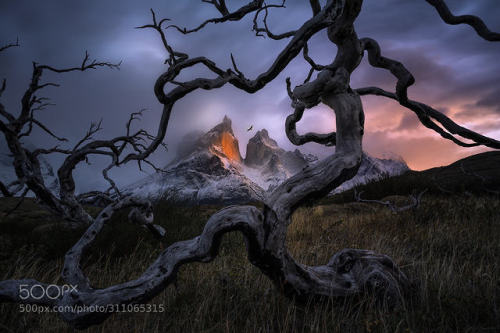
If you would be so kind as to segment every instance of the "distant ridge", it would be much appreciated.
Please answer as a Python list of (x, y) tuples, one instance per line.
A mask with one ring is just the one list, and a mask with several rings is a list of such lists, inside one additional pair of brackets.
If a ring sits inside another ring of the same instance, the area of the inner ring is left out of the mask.
[(491, 151), (474, 155), (461, 159), (446, 166), (433, 168), (426, 170), (420, 172), (430, 177), (436, 181), (438, 185), (446, 189), (446, 187), (453, 189), (460, 187), (466, 188), (470, 187), (477, 188), (484, 187), (485, 190), (490, 189), (494, 191), (500, 191), (500, 151)]
[[(443, 195), (500, 195), (500, 151), (492, 151), (474, 155), (461, 159), (446, 166), (437, 167), (421, 171), (416, 171), (410, 170), (407, 172), (393, 177), (385, 178), (358, 186), (356, 190), (362, 194), (363, 199), (382, 199), (388, 196), (399, 195), (406, 195), (426, 190), (426, 195), (430, 194)], [(354, 190), (349, 190), (338, 194), (331, 199), (337, 202), (349, 202), (355, 199)]]

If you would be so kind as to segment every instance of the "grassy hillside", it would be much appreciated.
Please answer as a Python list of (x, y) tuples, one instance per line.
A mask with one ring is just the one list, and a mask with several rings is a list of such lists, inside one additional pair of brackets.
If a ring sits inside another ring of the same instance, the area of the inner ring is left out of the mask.
[[(164, 313), (123, 313), (114, 315), (100, 327), (91, 328), (88, 332), (164, 332), (188, 332), (192, 331), (219, 332), (247, 331), (252, 332), (280, 331), (285, 332), (391, 332), (494, 331), (500, 329), (500, 201), (497, 197), (460, 195), (448, 196), (425, 195), (421, 208), (395, 215), (385, 208), (361, 203), (325, 204), (299, 210), (294, 216), (288, 239), (290, 250), (297, 259), (308, 264), (323, 264), (334, 252), (346, 247), (367, 248), (392, 256), (414, 280), (414, 295), (405, 306), (391, 313), (384, 313), (370, 306), (370, 298), (355, 304), (297, 304), (283, 297), (260, 272), (247, 262), (243, 239), (238, 233), (226, 236), (220, 254), (214, 262), (207, 264), (193, 264), (180, 269), (177, 287), (171, 286), (151, 302), (165, 307)], [(201, 231), (208, 216), (215, 211), (217, 207), (180, 207), (163, 203), (156, 208), (157, 221), (168, 230), (166, 244), (160, 243), (140, 228), (116, 218), (105, 229), (85, 264), (85, 269), (95, 286), (102, 287), (137, 277), (166, 245), (178, 240), (193, 237)], [(28, 200), (14, 216), (1, 219), (0, 279), (34, 277), (46, 282), (58, 283), (63, 254), (77, 236), (58, 227), (56, 221)], [(71, 331), (55, 314), (20, 313), (19, 305), (3, 303), (0, 307), (0, 331), (13, 332)], [(0, 201), (0, 211), (4, 212), (15, 203), (12, 199)]]
[[(348, 332), (500, 332), (500, 197), (495, 193), (500, 187), (500, 153), (484, 153), (447, 166), (386, 179), (359, 187), (364, 198), (375, 199), (391, 197), (393, 201), (404, 201), (402, 195), (428, 188), (419, 208), (395, 214), (381, 205), (353, 202), (353, 191), (325, 199), (316, 206), (299, 209), (294, 215), (288, 234), (288, 248), (299, 261), (309, 264), (323, 264), (337, 251), (345, 247), (370, 249), (392, 256), (413, 281), (413, 294), (403, 306), (392, 312), (384, 312), (372, 306), (372, 300), (368, 298), (355, 302), (319, 304), (297, 304), (281, 295), (261, 273), (248, 262), (242, 237), (238, 233), (225, 236), (220, 255), (210, 264), (191, 264), (180, 269), (177, 285), (168, 288), (150, 303), (165, 309), (160, 313), (121, 313), (113, 315), (102, 326), (91, 328), (90, 332)], [(167, 237), (160, 242), (143, 229), (126, 221), (126, 211), (119, 214), (105, 227), (84, 262), (84, 268), (95, 287), (104, 287), (138, 277), (164, 248), (175, 241), (194, 237), (201, 232), (206, 221), (219, 207), (209, 206), (185, 207), (162, 201), (155, 207), (155, 222), (167, 228)], [(4, 216), (17, 202), (17, 198), (0, 198), (0, 279), (32, 277), (48, 283), (62, 283), (59, 277), (64, 254), (83, 231), (69, 231), (55, 218), (28, 199), (11, 216)], [(21, 313), (18, 304), (0, 304), (0, 332), (72, 332), (54, 313)], [(100, 209), (89, 207), (90, 213), (95, 214)]]
[[(409, 171), (402, 175), (383, 179), (356, 187), (357, 192), (362, 192), (362, 199), (381, 199), (388, 196), (397, 195), (408, 195), (412, 193), (419, 193), (426, 189), (428, 194), (445, 195), (482, 195), (486, 194), (495, 195), (500, 195), (500, 151), (493, 151), (475, 155), (462, 159), (447, 166), (434, 168), (423, 171)], [(324, 199), (322, 203), (339, 203), (354, 201), (354, 189), (352, 189), (328, 198)]]

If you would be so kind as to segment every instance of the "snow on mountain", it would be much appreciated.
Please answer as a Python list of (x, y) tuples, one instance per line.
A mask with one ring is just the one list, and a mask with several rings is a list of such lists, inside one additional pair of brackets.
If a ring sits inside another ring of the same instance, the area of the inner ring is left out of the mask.
[(166, 167), (166, 172), (157, 173), (126, 188), (124, 192), (135, 196), (156, 199), (162, 198), (187, 202), (204, 204), (215, 203), (234, 203), (252, 201), (256, 201), (262, 198), (264, 191), (243, 173), (243, 161), (239, 151), (238, 141), (233, 134), (230, 118), (224, 117), (223, 121), (208, 132), (198, 137), (187, 136), (179, 148), (177, 158)]
[(311, 155), (303, 155), (297, 148), (294, 152), (286, 151), (279, 147), (276, 141), (269, 137), (268, 130), (264, 129), (257, 132), (249, 141), (247, 145), (247, 150), (246, 157), (244, 161), (244, 173), (254, 182), (264, 189), (267, 190), (276, 186), (288, 178), (300, 171), (308, 165), (317, 161), (317, 158)]
[(361, 165), (356, 176), (337, 187), (332, 193), (339, 193), (352, 188), (358, 185), (363, 184), (386, 177), (399, 175), (409, 170), (410, 170), (407, 165), (403, 160), (385, 159), (380, 159), (372, 157), (365, 153), (363, 153)]
[[(223, 121), (206, 133), (191, 133), (184, 137), (178, 148), (178, 152), (175, 160), (165, 167), (166, 171), (154, 174), (125, 188), (124, 192), (140, 197), (145, 197), (155, 200), (162, 198), (200, 204), (221, 203), (237, 203), (261, 200), (266, 191), (273, 188), (308, 165), (315, 163), (318, 159), (313, 155), (301, 153), (298, 149), (294, 151), (287, 151), (279, 147), (276, 141), (269, 137), (269, 133), (264, 129), (260, 130), (248, 141), (245, 158), (241, 157), (238, 141), (233, 132), (231, 120), (226, 116)], [(334, 191), (340, 192), (354, 186), (386, 175), (390, 176), (400, 174), (408, 170), (406, 162), (387, 159), (378, 159), (364, 154), (358, 175)]]

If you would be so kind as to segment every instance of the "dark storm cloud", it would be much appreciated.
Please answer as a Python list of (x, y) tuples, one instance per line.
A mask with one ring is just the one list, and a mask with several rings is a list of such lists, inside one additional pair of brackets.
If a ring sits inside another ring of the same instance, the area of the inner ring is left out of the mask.
[(489, 108), (500, 114), (500, 88), (497, 87), (495, 90), (491, 91), (485, 95), (480, 99), (477, 101), (476, 106)]
[[(154, 79), (164, 70), (165, 53), (157, 36), (153, 31), (133, 29), (151, 21), (149, 8), (154, 8), (159, 16), (171, 18), (172, 22), (181, 26), (193, 27), (217, 13), (212, 7), (197, 0), (181, 1), (174, 0), (118, 1), (109, 0), (69, 1), (60, 0), (42, 1), (0, 1), (0, 43), (14, 40), (18, 36), (22, 46), (0, 54), (0, 77), (8, 78), (8, 88), (3, 101), (9, 110), (17, 110), (21, 96), (29, 81), (32, 61), (63, 67), (79, 64), (86, 49), (98, 59), (116, 62), (123, 61), (121, 71), (103, 70), (62, 75), (47, 75), (45, 80), (60, 83), (62, 87), (48, 89), (46, 93), (56, 105), (39, 116), (59, 134), (67, 137), (74, 142), (82, 136), (91, 122), (102, 118), (105, 131), (100, 134), (103, 138), (121, 134), (129, 113), (142, 108), (149, 109), (140, 125), (151, 131), (155, 131), (161, 109), (153, 94)], [(481, 40), (470, 27), (446, 25), (425, 1), (401, 0), (367, 0), (356, 25), (359, 36), (376, 38), (382, 47), (384, 55), (402, 61), (415, 75), (417, 83), (410, 91), (411, 97), (439, 107), (469, 103), (488, 110), (499, 109), (489, 88), (498, 82), (500, 46)], [(257, 129), (266, 127), (281, 145), (289, 149), (293, 148), (284, 135), (284, 121), (290, 109), (284, 81), (289, 75), (295, 85), (301, 83), (309, 71), (306, 62), (298, 58), (264, 90), (250, 96), (230, 86), (210, 92), (202, 91), (191, 94), (175, 106), (165, 141), (169, 146), (169, 152), (159, 151), (153, 159), (162, 165), (172, 158), (177, 144), (185, 134), (194, 130), (206, 130), (220, 121), (226, 113), (233, 119), (233, 128), (240, 139), (241, 151), (251, 134), (245, 130), (251, 124)], [(240, 22), (210, 25), (198, 33), (185, 36), (173, 30), (167, 31), (167, 37), (174, 48), (194, 56), (208, 56), (224, 69), (231, 66), (229, 54), (233, 53), (240, 69), (252, 78), (268, 68), (287, 41), (277, 41), (256, 37), (251, 31), (252, 21), (250, 17)], [(272, 30), (282, 32), (296, 28), (312, 14), (307, 1), (289, 1), (286, 9), (270, 11), (269, 23)], [(449, 5), (456, 14), (470, 13), (482, 16), (492, 29), (500, 31), (500, 9), (495, 0), (468, 1), (454, 0)], [(393, 90), (395, 81), (387, 72), (369, 67), (365, 61), (353, 78), (353, 87), (371, 84)], [(327, 131), (335, 128), (332, 113), (320, 108), (305, 115), (298, 129)], [(320, 33), (310, 41), (310, 53), (316, 61), (325, 64), (334, 59), (336, 48), (326, 40), (326, 33)], [(93, 180), (84, 182), (86, 189), (103, 183), (97, 175), (103, 162), (96, 160), (92, 166), (81, 166), (77, 171), (78, 177)], [(364, 99), (366, 108), (374, 120), (394, 103), (379, 99)], [(141, 177), (133, 168), (115, 170), (115, 177), (123, 183)], [(405, 114), (400, 122), (404, 128), (419, 126), (411, 112)], [(54, 145), (53, 140), (37, 132), (31, 140), (43, 146)], [(190, 79), (200, 75), (213, 76), (201, 68), (195, 68), (178, 79)], [(321, 154), (327, 151), (311, 143), (306, 149)], [(367, 133), (377, 131), (377, 138), (383, 135), (367, 121)], [(233, 9), (246, 1), (227, 1)], [(376, 154), (380, 145), (367, 145)], [(384, 143), (390, 141), (386, 134)]]

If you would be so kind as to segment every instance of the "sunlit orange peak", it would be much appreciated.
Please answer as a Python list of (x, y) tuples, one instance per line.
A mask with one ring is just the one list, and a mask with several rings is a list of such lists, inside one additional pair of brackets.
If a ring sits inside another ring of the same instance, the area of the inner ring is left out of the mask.
[(223, 153), (231, 160), (240, 162), (241, 160), (239, 149), (237, 143), (237, 142), (233, 136), (228, 132), (223, 132), (221, 136), (221, 145)]

